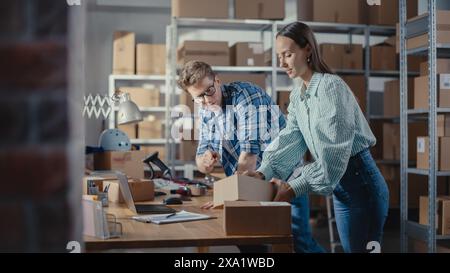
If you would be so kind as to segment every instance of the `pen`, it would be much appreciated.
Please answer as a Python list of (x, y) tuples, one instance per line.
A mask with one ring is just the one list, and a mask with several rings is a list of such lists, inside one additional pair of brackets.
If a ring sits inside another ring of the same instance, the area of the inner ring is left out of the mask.
[(175, 213), (172, 213), (166, 216), (166, 219), (171, 217), (175, 215), (176, 215), (177, 212), (173, 212)]

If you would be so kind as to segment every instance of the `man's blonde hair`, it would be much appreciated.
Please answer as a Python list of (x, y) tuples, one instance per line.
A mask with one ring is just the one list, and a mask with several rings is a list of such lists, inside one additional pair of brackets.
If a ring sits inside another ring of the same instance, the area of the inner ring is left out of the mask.
[(201, 81), (206, 77), (209, 77), (210, 79), (214, 79), (215, 75), (210, 65), (204, 62), (193, 60), (195, 61), (190, 61), (185, 64), (180, 74), (180, 77), (178, 81), (178, 85), (182, 90), (187, 91), (187, 88), (196, 84)]

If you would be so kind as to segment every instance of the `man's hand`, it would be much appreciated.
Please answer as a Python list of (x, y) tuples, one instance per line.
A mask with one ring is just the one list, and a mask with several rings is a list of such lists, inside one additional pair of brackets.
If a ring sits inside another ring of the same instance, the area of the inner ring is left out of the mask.
[(256, 171), (257, 172), (253, 171), (243, 171), (245, 172), (236, 171), (236, 174), (244, 175), (252, 177), (263, 180), (265, 179), (264, 175), (260, 172)]
[(291, 200), (295, 197), (295, 193), (288, 183), (285, 182), (279, 179), (277, 179), (273, 178), (270, 182), (270, 183), (275, 184), (277, 188), (277, 192), (275, 197), (273, 201), (282, 202), (291, 202)]
[(213, 203), (214, 202), (211, 201), (207, 202), (201, 206), (201, 209), (211, 209), (213, 207)]
[(204, 173), (210, 173), (214, 169), (214, 165), (219, 161), (219, 153), (218, 153), (214, 151), (208, 150), (196, 160), (200, 171)]

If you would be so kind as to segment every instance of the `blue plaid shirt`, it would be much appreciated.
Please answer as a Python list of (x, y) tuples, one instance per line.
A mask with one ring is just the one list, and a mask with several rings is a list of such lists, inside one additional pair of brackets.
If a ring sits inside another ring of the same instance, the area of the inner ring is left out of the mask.
[(233, 175), (237, 169), (239, 156), (241, 152), (245, 152), (257, 155), (257, 168), (260, 166), (264, 150), (286, 125), (285, 118), (271, 98), (266, 92), (256, 85), (246, 82), (234, 82), (227, 85), (222, 85), (222, 104), (221, 111), (217, 111), (213, 112), (202, 107), (199, 111), (200, 124), (200, 128), (199, 144), (197, 150), (197, 155), (202, 155), (208, 149), (219, 153), (221, 163), (227, 176)]

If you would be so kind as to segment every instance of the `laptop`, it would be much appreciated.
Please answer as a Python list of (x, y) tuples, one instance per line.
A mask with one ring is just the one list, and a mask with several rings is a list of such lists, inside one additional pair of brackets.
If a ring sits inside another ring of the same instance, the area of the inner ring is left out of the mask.
[(127, 206), (133, 213), (138, 214), (166, 214), (175, 213), (176, 210), (165, 205), (159, 204), (135, 204), (132, 196), (127, 177), (122, 172), (116, 172), (119, 182), (119, 187), (122, 194), (125, 202)]

